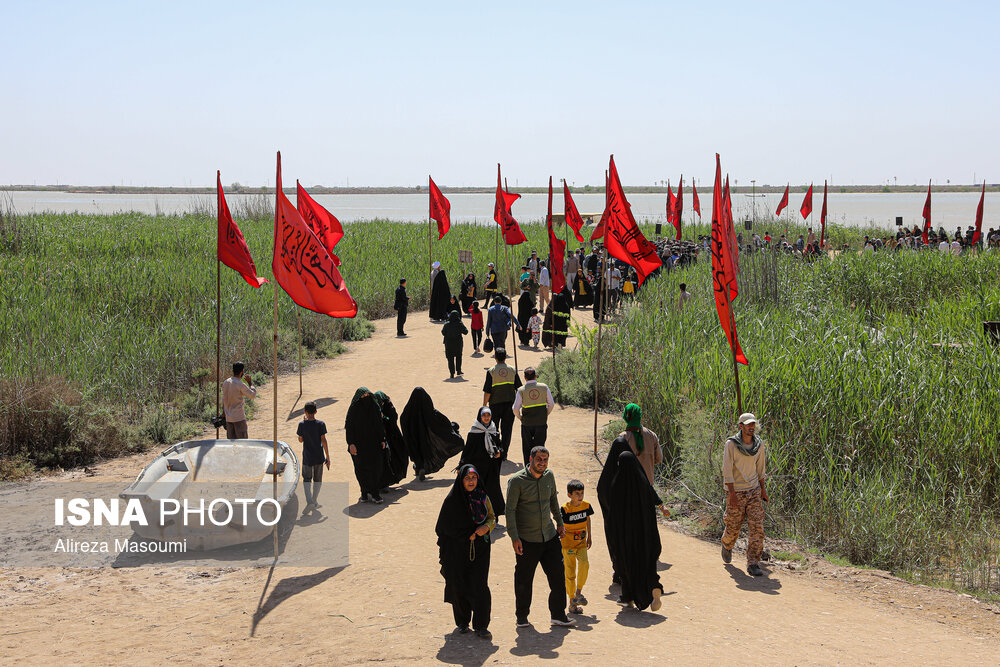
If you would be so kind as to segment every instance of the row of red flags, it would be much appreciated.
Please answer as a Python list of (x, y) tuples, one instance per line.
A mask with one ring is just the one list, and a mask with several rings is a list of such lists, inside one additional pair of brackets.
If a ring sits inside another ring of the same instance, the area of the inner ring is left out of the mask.
[[(929, 241), (929, 233), (932, 227), (931, 220), (931, 183), (929, 182), (926, 198), (922, 212), (922, 216), (924, 223), (922, 234), (922, 242), (926, 245)], [(981, 228), (982, 226), (985, 194), (985, 180), (982, 187), (980, 203), (978, 205), (975, 220), (975, 228), (972, 240), (972, 244), (978, 244), (982, 236)]]
[[(824, 181), (823, 201), (821, 211), (821, 227), (820, 248), (825, 247), (825, 230), (828, 210), (827, 205), (827, 198), (828, 190), (826, 181)], [(813, 185), (810, 184), (799, 211), (805, 220), (812, 214), (813, 207)], [(789, 198), (789, 185), (786, 184), (786, 188), (775, 212), (776, 217), (780, 215), (782, 210), (788, 206)]]

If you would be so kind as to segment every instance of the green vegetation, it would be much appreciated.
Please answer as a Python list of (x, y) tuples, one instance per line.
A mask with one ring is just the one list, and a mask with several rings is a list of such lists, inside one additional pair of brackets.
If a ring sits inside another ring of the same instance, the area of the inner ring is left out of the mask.
[[(744, 409), (757, 413), (770, 448), (768, 531), (846, 557), (851, 562), (900, 571), (930, 580), (953, 579), (969, 590), (996, 590), (999, 585), (996, 527), (1000, 511), (1000, 446), (998, 442), (1000, 353), (984, 336), (982, 322), (1000, 320), (1000, 254), (956, 258), (932, 253), (847, 254), (811, 263), (771, 254), (743, 255), (740, 294), (734, 306), (738, 332), (751, 366), (740, 369)], [(639, 307), (626, 310), (615, 325), (604, 329), (600, 394), (603, 406), (616, 411), (628, 400), (641, 404), (647, 424), (662, 436), (669, 464), (664, 473), (682, 482), (691, 499), (719, 522), (722, 507), (721, 442), (735, 430), (736, 404), (730, 352), (718, 322), (706, 261), (661, 277), (640, 292)], [(567, 362), (591, 369), (597, 349), (591, 338), (584, 337), (579, 358)], [(675, 307), (679, 282), (686, 282), (695, 299), (684, 311)]]

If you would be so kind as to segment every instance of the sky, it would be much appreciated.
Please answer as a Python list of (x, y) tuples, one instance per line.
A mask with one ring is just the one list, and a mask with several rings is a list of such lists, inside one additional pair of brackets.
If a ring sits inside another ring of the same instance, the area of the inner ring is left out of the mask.
[(721, 153), (723, 169), (740, 183), (890, 184), (1000, 182), (1000, 134), (997, 130), (1000, 2), (629, 2), (202, 2), (5, 3), (3, 10), (4, 103), (0, 105), (0, 184), (213, 186), (218, 168), (225, 184), (274, 185), (276, 151), (281, 149), (285, 183), (336, 186), (425, 185), (429, 174), (443, 186), (491, 186), (499, 161), (511, 186), (543, 185), (550, 175), (577, 185), (600, 185), (611, 153), (625, 185), (652, 185), (684, 176), (707, 184), (714, 175), (714, 153)]

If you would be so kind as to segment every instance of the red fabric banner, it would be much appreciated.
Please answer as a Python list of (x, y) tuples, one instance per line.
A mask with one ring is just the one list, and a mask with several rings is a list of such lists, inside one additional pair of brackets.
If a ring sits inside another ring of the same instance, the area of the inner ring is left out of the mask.
[(924, 224), (922, 236), (922, 241), (925, 245), (929, 243), (929, 232), (931, 228), (931, 182), (929, 181), (926, 199), (922, 212), (922, 216), (924, 220)]
[(700, 220), (701, 217), (700, 201), (698, 196), (694, 179), (692, 179), (692, 208), (698, 215)]
[(732, 247), (731, 233), (726, 230), (728, 192), (723, 193), (721, 182), (721, 164), (717, 153), (717, 167), (713, 195), (713, 209), (711, 233), (711, 244), (713, 287), (720, 323), (733, 352), (736, 361), (747, 366), (748, 362), (741, 348), (738, 338), (731, 306), (731, 302), (737, 293), (736, 277), (737, 269), (734, 263), (736, 249)]
[(981, 197), (977, 210), (975, 221), (975, 230), (972, 241), (974, 245), (979, 243), (981, 239), (981, 229), (983, 220), (985, 189), (985, 180), (984, 182)]
[(676, 199), (668, 182), (666, 213), (667, 221), (672, 224), (675, 224), (676, 208)]
[(789, 196), (789, 186), (790, 185), (786, 184), (786, 188), (782, 197), (777, 207), (775, 214), (777, 216), (781, 215), (782, 210), (788, 206)]
[(246, 242), (240, 230), (233, 220), (225, 198), (221, 180), (221, 173), (217, 170), (217, 214), (218, 218), (217, 241), (217, 260), (239, 273), (251, 286), (258, 288), (269, 281), (258, 276)]
[(341, 224), (337, 218), (314, 200), (301, 185), (297, 179), (297, 210), (307, 224), (330, 254), (336, 265), (340, 267), (340, 259), (334, 252), (334, 248), (345, 235)]
[(593, 231), (589, 240), (593, 242), (598, 239), (603, 238), (605, 234), (609, 212), (609, 181), (607, 171), (606, 173), (605, 184), (606, 204), (600, 220), (598, 224)]
[(438, 222), (439, 240), (450, 230), (450, 203), (433, 181), (429, 175), (429, 186), (430, 210), (429, 217)]
[(500, 166), (498, 162), (498, 175), (494, 219), (500, 227), (507, 245), (517, 245), (527, 240), (511, 212), (511, 208), (514, 202), (521, 196), (510, 192), (503, 189), (501, 185), (501, 175)]
[(824, 184), (823, 201), (821, 211), (821, 230), (820, 249), (824, 248), (825, 244), (825, 230), (827, 214), (827, 183), (825, 179)]
[(330, 253), (282, 191), (280, 151), (277, 158), (275, 222), (272, 267), (276, 281), (297, 304), (312, 311), (335, 317), (354, 317), (358, 311), (358, 306), (349, 293), (345, 283)]
[(550, 175), (548, 195), (548, 206), (546, 220), (549, 242), (549, 272), (553, 297), (563, 291), (566, 286), (565, 277), (563, 273), (563, 258), (565, 254), (565, 242), (558, 239), (554, 232), (552, 217), (552, 201), (553, 195), (552, 180)]
[(682, 191), (683, 185), (683, 176), (681, 176), (675, 201), (674, 218), (673, 223), (676, 229), (676, 240), (681, 240), (681, 226), (683, 207), (683, 195)]
[(580, 233), (584, 223), (579, 213), (566, 182), (564, 180), (564, 201), (565, 221), (573, 231), (576, 238), (580, 243), (584, 243), (584, 238)]
[(608, 216), (604, 244), (610, 255), (627, 263), (637, 269), (639, 285), (643, 283), (647, 276), (662, 265), (655, 246), (647, 240), (638, 227), (631, 212), (630, 206), (626, 199), (612, 155), (610, 159), (610, 166), (608, 204)]
[(804, 219), (808, 218), (812, 211), (813, 186), (811, 183), (801, 206), (800, 211)]

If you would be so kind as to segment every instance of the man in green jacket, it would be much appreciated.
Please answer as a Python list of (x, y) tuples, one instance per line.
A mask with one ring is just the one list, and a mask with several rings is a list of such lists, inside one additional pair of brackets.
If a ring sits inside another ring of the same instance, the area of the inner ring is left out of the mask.
[(530, 626), (528, 618), (532, 596), (533, 579), (536, 568), (540, 563), (548, 581), (550, 592), (548, 601), (552, 626), (571, 626), (576, 623), (566, 616), (566, 596), (563, 559), (560, 539), (565, 531), (562, 520), (558, 493), (554, 476), (548, 468), (549, 452), (545, 447), (537, 446), (530, 451), (530, 464), (511, 477), (508, 482), (506, 505), (507, 530), (516, 555), (514, 582), (517, 628)]

